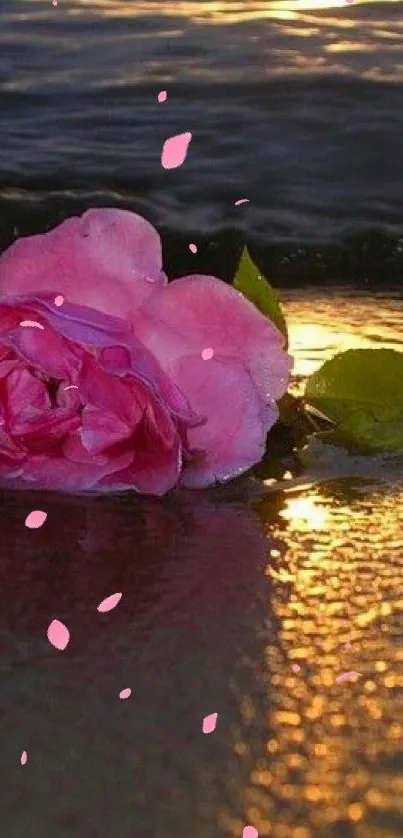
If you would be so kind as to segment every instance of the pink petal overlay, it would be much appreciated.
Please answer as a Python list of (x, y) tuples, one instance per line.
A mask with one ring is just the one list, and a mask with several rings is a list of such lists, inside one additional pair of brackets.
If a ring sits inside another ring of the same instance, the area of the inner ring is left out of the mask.
[(350, 671), (344, 673), (340, 675), (336, 678), (336, 682), (340, 683), (341, 682), (348, 680), (356, 676), (361, 677), (362, 677), (362, 674), (358, 672), (354, 671)]
[(246, 202), (249, 202), (249, 199), (243, 198), (245, 199), (240, 199), (236, 201), (235, 202), (235, 206), (241, 205), (242, 204)]
[(176, 168), (182, 165), (186, 157), (189, 145), (192, 139), (192, 132), (186, 132), (185, 133), (173, 136), (167, 139), (164, 143), (161, 158), (161, 165), (166, 169), (171, 169)]
[(108, 612), (116, 607), (120, 601), (122, 597), (122, 593), (115, 593), (106, 598), (99, 604), (97, 608), (98, 612), (104, 613)]
[(208, 734), (212, 733), (216, 727), (218, 715), (216, 712), (207, 716), (203, 720), (203, 725), (202, 727), (203, 733)]
[(18, 239), (0, 256), (0, 287), (3, 294), (11, 295), (54, 291), (68, 298), (70, 302), (92, 307), (108, 314), (126, 317), (128, 311), (135, 310), (158, 285), (167, 282), (162, 270), (162, 249), (159, 235), (147, 221), (134, 213), (117, 209), (91, 209), (82, 216), (70, 218), (48, 233)]
[(21, 755), (21, 765), (25, 765), (27, 762), (27, 752), (24, 750)]
[(214, 354), (214, 350), (211, 348), (206, 348), (201, 352), (203, 360), (211, 360), (212, 357), (213, 359)]
[(124, 688), (124, 689), (120, 691), (119, 696), (120, 699), (126, 699), (130, 697), (131, 693), (131, 688)]
[(190, 245), (189, 243), (189, 248), (192, 253), (196, 253), (197, 252), (197, 248), (196, 244), (192, 243)]
[(50, 624), (47, 631), (47, 636), (49, 641), (53, 646), (59, 650), (64, 650), (67, 646), (69, 642), (70, 638), (70, 634), (68, 629), (61, 621), (54, 619)]
[(36, 321), (28, 320), (23, 320), (25, 321), (21, 321), (20, 326), (24, 327), (28, 327), (37, 328), (43, 330), (44, 328), (45, 327)]
[(161, 103), (166, 101), (167, 97), (167, 91), (165, 90), (161, 90), (158, 95), (158, 102)]
[(300, 671), (301, 667), (297, 664), (293, 664), (292, 666), (292, 670), (296, 673)]
[(41, 510), (34, 510), (28, 515), (25, 521), (25, 526), (31, 529), (35, 529), (39, 528), (43, 525), (47, 518), (47, 513)]
[(242, 838), (258, 838), (259, 834), (256, 828), (252, 826), (248, 825), (243, 828)]
[(64, 301), (64, 297), (61, 295), (57, 295), (55, 298), (54, 302), (56, 306), (60, 307), (63, 303)]

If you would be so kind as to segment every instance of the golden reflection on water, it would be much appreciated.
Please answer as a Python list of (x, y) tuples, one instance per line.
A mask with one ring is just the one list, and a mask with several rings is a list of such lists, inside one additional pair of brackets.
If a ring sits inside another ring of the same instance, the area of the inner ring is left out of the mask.
[[(218, 56), (211, 60), (209, 50), (231, 58), (239, 56), (242, 65), (250, 60), (246, 56), (250, 49), (254, 59), (246, 74), (253, 79), (282, 76), (286, 74), (348, 74), (375, 81), (401, 80), (403, 76), (400, 45), (402, 36), (402, 25), (387, 0), (318, 0), (281, 0), (274, 2), (263, 0), (176, 0), (158, 0), (129, 2), (125, 0), (66, 0), (65, 11), (69, 17), (126, 18), (139, 23), (127, 37), (163, 44), (182, 39), (192, 42), (190, 52), (195, 62), (181, 54), (175, 64), (175, 49), (171, 50), (173, 62), (176, 67), (174, 75), (189, 80), (199, 73), (203, 79), (221, 80), (232, 66), (232, 61), (217, 66)], [(375, 11), (367, 14), (356, 10), (358, 6), (373, 7)], [(172, 67), (165, 69), (164, 82), (172, 81)], [(206, 41), (214, 28), (217, 45)], [(160, 53), (152, 69), (161, 66)], [(168, 58), (173, 44), (167, 54), (163, 46), (164, 59)], [(134, 81), (130, 73), (126, 81)], [(392, 5), (403, 0), (391, 0)]]
[(402, 330), (402, 304), (401, 295), (384, 297), (367, 293), (351, 295), (339, 289), (334, 289), (324, 293), (319, 289), (301, 293), (295, 292), (283, 293), (290, 335), (290, 353), (295, 359), (294, 374), (298, 376), (308, 376), (324, 362), (339, 352), (357, 348), (377, 348), (381, 346), (403, 351)]
[(290, 531), (307, 531), (326, 530), (329, 522), (329, 513), (325, 506), (319, 504), (317, 498), (304, 495), (304, 497), (297, 498), (293, 498), (287, 501), (286, 508), (280, 513), (281, 517), (288, 521)]
[[(167, 17), (182, 17), (197, 21), (202, 20), (211, 23), (235, 22), (250, 21), (257, 19), (270, 18), (274, 20), (296, 20), (302, 12), (323, 12), (348, 8), (350, 4), (345, 0), (273, 0), (273, 2), (262, 0), (221, 0), (217, 2), (213, 0), (172, 0), (144, 2), (129, 3), (125, 0), (76, 0), (76, 5), (84, 9), (94, 7), (106, 13), (113, 10), (114, 14), (133, 17), (141, 15), (163, 15)], [(396, 3), (402, 0), (354, 0), (354, 5), (381, 3), (386, 2)], [(347, 25), (355, 25), (350, 20)]]
[[(402, 630), (403, 518), (400, 491), (379, 492), (376, 488), (363, 492), (341, 486), (311, 490), (298, 498), (286, 497), (276, 523), (269, 526), (268, 537), (277, 539), (281, 547), (269, 551), (268, 572), (272, 580), (269, 610), (278, 633), (276, 643), (266, 646), (265, 679), (267, 686), (267, 716), (263, 723), (266, 736), (242, 800), (249, 820), (264, 838), (398, 838), (403, 832), (401, 797), (403, 792), (402, 709), (403, 665)], [(259, 511), (263, 521), (274, 520), (264, 500)], [(361, 674), (338, 684), (338, 675), (355, 671)], [(227, 823), (232, 838), (240, 834), (238, 822)], [(238, 743), (238, 753), (248, 752), (247, 742)]]
[[(257, 508), (269, 541), (266, 575), (272, 580), (266, 616), (274, 638), (265, 647), (263, 680), (266, 686), (266, 716), (262, 722), (262, 747), (257, 754), (246, 735), (234, 748), (240, 758), (254, 753), (255, 759), (242, 802), (249, 820), (264, 838), (399, 838), (403, 833), (403, 712), (403, 584), (403, 486), (394, 484), (382, 491), (378, 485), (336, 480), (332, 484), (283, 495), (273, 516), (273, 500), (258, 501)], [(307, 374), (336, 351), (353, 346), (393, 346), (401, 351), (402, 299), (370, 294), (352, 297), (342, 292), (305, 294), (289, 293), (286, 306), (291, 325), (291, 348), (296, 352), (298, 373)], [(237, 838), (242, 832), (240, 821), (223, 819), (231, 838)], [(244, 707), (244, 732), (253, 717), (253, 703)], [(341, 673), (354, 673), (346, 681), (336, 682)]]

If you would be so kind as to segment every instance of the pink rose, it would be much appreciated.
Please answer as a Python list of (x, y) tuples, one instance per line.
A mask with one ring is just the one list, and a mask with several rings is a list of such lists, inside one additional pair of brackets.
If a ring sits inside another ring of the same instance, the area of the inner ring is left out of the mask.
[(90, 210), (80, 218), (71, 218), (49, 233), (18, 240), (0, 257), (0, 480), (4, 484), (71, 491), (132, 489), (142, 493), (163, 494), (179, 482), (189, 487), (201, 487), (236, 476), (259, 462), (264, 453), (266, 435), (279, 416), (276, 402), (287, 389), (291, 360), (283, 349), (284, 337), (251, 303), (224, 282), (210, 276), (188, 276), (168, 284), (162, 269), (161, 241), (153, 227), (139, 216), (122, 210)]

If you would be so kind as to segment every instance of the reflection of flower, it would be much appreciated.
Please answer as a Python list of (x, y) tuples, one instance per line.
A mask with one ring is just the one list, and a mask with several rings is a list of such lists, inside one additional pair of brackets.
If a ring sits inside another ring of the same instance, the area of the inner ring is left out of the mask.
[(233, 289), (214, 277), (190, 276), (168, 284), (162, 269), (161, 243), (157, 233), (146, 220), (123, 210), (90, 210), (80, 218), (71, 218), (49, 233), (18, 240), (0, 259), (0, 409), (1, 413), (0, 476), (20, 485), (74, 490), (131, 488), (144, 493), (163, 494), (178, 482), (199, 488), (244, 472), (262, 458), (266, 434), (278, 417), (276, 402), (286, 390), (291, 360), (283, 349), (283, 337), (255, 307)]

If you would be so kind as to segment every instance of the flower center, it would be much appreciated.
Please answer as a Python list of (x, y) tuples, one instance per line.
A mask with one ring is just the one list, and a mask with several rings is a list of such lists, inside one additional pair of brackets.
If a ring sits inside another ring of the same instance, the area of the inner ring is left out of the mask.
[(54, 378), (49, 378), (45, 380), (45, 384), (52, 408), (56, 408), (58, 406), (57, 401), (57, 393), (59, 387), (62, 381)]

